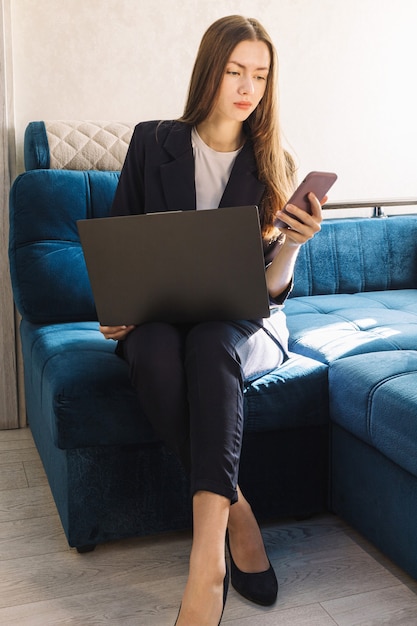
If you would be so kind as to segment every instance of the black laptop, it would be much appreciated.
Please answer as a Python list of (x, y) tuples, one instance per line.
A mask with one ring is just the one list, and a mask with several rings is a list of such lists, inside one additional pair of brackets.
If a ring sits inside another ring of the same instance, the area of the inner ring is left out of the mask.
[(206, 210), (151, 213), (142, 215), (79, 220), (77, 223), (100, 324), (106, 325), (139, 324), (150, 321), (161, 321), (177, 323), (216, 320), (256, 319), (269, 316), (269, 302), (265, 279), (264, 261), (258, 211), (256, 205)]

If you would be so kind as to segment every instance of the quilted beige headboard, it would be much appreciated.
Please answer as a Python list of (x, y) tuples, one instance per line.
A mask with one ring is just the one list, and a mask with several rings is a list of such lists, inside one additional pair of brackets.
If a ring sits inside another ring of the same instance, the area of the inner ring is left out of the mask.
[(75, 120), (65, 121), (57, 120), (53, 121), (32, 122), (28, 125), (25, 135), (25, 164), (26, 170), (44, 168), (82, 170), (106, 170), (115, 171), (120, 170), (123, 164), (135, 124), (111, 121), (79, 121)]

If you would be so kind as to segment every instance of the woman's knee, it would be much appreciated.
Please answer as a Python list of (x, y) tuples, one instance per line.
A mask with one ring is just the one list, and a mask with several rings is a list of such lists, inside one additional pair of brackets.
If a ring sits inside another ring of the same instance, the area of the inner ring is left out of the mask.
[(198, 384), (199, 389), (204, 382), (211, 387), (215, 380), (218, 384), (230, 386), (241, 380), (241, 363), (235, 348), (237, 339), (233, 337), (234, 332), (225, 322), (206, 322), (194, 326), (187, 337), (186, 348), (185, 366), (189, 385)]
[(210, 321), (197, 324), (190, 331), (188, 335), (186, 344), (187, 352), (194, 351), (199, 354), (233, 353), (236, 340), (234, 336), (236, 332), (231, 326), (224, 322), (218, 321)]

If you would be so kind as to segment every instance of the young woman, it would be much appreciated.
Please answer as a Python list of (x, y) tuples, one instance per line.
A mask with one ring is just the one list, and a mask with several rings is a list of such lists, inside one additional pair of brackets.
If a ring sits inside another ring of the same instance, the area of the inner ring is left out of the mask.
[[(278, 587), (276, 577), (265, 550), (260, 530), (250, 507), (238, 486), (238, 472), (243, 430), (243, 382), (272, 370), (285, 360), (288, 335), (282, 305), (291, 288), (294, 266), (300, 246), (320, 231), (321, 203), (310, 193), (311, 216), (293, 205), (290, 216), (281, 211), (294, 187), (294, 166), (281, 144), (276, 102), (276, 53), (270, 38), (258, 21), (238, 16), (229, 16), (216, 21), (204, 35), (196, 59), (184, 113), (180, 120), (141, 123), (135, 129), (121, 174), (112, 212), (117, 215), (184, 209), (197, 210), (219, 207), (259, 205), (265, 256), (266, 277), (271, 303), (271, 315), (269, 319), (208, 322), (191, 325), (148, 323), (137, 326), (100, 327), (104, 337), (118, 341), (118, 353), (128, 362), (132, 384), (136, 389), (143, 409), (155, 430), (178, 456), (190, 475), (193, 510), (193, 537), (188, 578), (176, 624), (180, 626), (213, 626), (220, 623), (227, 592), (228, 576), (225, 559), (226, 530), (231, 562), (231, 583), (244, 597), (266, 606), (276, 601)], [(273, 226), (278, 216), (288, 226), (280, 231)]]

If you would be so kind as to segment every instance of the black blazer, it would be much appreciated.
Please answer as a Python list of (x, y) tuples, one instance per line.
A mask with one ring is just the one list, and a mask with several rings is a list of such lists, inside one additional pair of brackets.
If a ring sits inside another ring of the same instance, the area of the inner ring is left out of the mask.
[[(135, 128), (121, 173), (112, 209), (112, 215), (136, 214), (163, 211), (196, 210), (195, 174), (194, 159), (191, 141), (191, 125), (176, 121), (151, 122), (139, 123)], [(257, 178), (257, 169), (251, 142), (248, 139), (237, 157), (220, 203), (220, 207), (260, 204), (265, 187)]]

